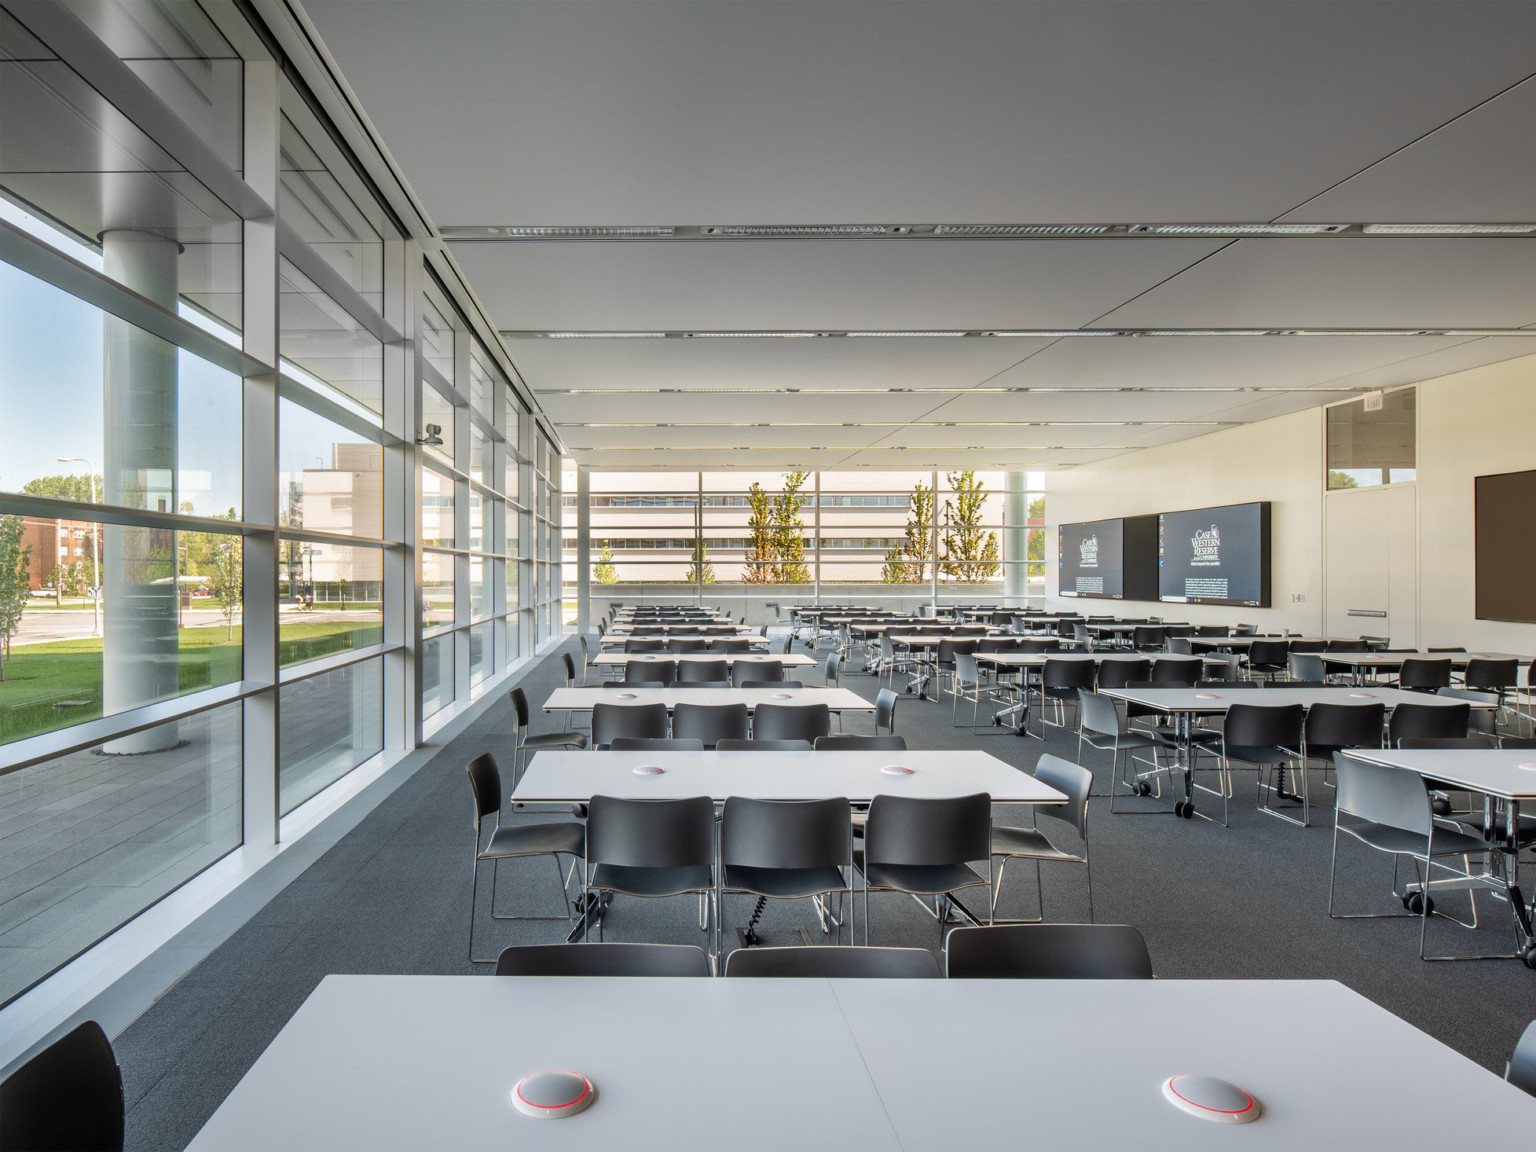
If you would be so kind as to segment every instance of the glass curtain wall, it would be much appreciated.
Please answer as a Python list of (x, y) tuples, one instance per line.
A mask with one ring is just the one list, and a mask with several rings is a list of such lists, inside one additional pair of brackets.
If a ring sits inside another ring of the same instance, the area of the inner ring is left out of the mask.
[[(846, 601), (916, 607), (937, 597), (940, 603), (991, 604), (1010, 607), (1044, 604), (1045, 475), (1038, 472), (970, 471), (875, 472), (859, 470), (794, 473), (688, 472), (590, 473), (591, 589), (594, 600), (650, 601), (730, 598), (779, 604)], [(575, 594), (575, 496), (566, 495), (567, 620), (573, 617)], [(564, 480), (567, 493), (576, 485), (573, 472)]]
[(557, 454), (519, 399), (505, 360), (482, 344), (460, 298), (445, 290), (317, 104), (234, 6), (179, 0), (0, 6), (0, 410), (6, 435), (0, 458), (0, 1005), (8, 1001), (235, 848), (278, 838), (282, 817), (385, 750), (413, 747), (423, 720), (483, 694), (551, 628), (559, 585)]

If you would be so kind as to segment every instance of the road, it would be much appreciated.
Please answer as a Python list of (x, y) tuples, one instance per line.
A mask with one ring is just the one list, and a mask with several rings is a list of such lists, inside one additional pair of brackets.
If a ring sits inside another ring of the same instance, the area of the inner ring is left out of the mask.
[[(90, 611), (29, 607), (24, 612), (21, 623), (11, 642), (13, 648), (54, 641), (90, 638), (93, 630), (93, 615)], [(285, 606), (280, 615), (281, 621), (341, 621), (359, 623), (368, 618), (366, 613), (317, 611), (300, 613)], [(182, 611), (182, 627), (187, 628), (224, 625), (224, 616), (215, 608), (195, 608)], [(235, 624), (241, 623), (237, 615)]]

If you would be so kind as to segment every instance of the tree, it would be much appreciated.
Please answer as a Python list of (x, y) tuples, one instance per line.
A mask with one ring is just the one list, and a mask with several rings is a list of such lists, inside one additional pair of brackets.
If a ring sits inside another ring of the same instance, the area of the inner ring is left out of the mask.
[(774, 539), (778, 562), (775, 583), (811, 583), (810, 570), (804, 562), (804, 524), (800, 512), (809, 497), (800, 492), (810, 474), (804, 471), (794, 471), (786, 475), (784, 491), (773, 500)]
[(55, 589), (59, 594), (78, 595), (84, 594), (88, 583), (88, 570), (81, 562), (73, 562), (68, 564), (56, 565), (45, 580), (45, 586)]
[(752, 584), (778, 583), (777, 554), (773, 500), (757, 481), (749, 489), (748, 500), (751, 512), (747, 522), (751, 542), (745, 557), (742, 582)]
[(706, 557), (707, 548), (702, 537), (696, 537), (693, 547), (690, 566), (685, 579), (691, 583), (713, 584), (717, 581), (712, 564), (708, 563)]
[(11, 656), (11, 637), (19, 626), (30, 589), (30, 547), (23, 547), (24, 518), (20, 516), (0, 516), (0, 640), (3, 644), (3, 652), (0, 656), (0, 680), (4, 679), (3, 662)]
[(1333, 469), (1328, 469), (1326, 488), (1330, 490), (1353, 488), (1357, 487), (1357, 480), (1345, 472)]
[(92, 486), (94, 481), (94, 496), (98, 501), (102, 498), (103, 482), (101, 475), (82, 475), (52, 475), (37, 478), (26, 483), (21, 490), (26, 494), (44, 498), (61, 499), (87, 503), (92, 502), (93, 495)]
[(600, 584), (614, 584), (618, 582), (618, 575), (613, 560), (613, 556), (609, 542), (605, 540), (598, 561), (593, 567), (593, 580)]
[(909, 515), (903, 544), (888, 551), (881, 578), (888, 583), (921, 583), (926, 577), (932, 550), (932, 528), (933, 492), (928, 486), (918, 482), (909, 498)]
[(983, 583), (1000, 571), (998, 538), (995, 531), (986, 531), (982, 526), (987, 495), (984, 491), (984, 483), (976, 479), (975, 472), (969, 470), (945, 475), (954, 496), (954, 501), (946, 500), (943, 509), (943, 532), (944, 554), (940, 572), (963, 583)]
[(232, 639), (233, 618), (240, 611), (243, 600), (243, 570), (241, 544), (238, 536), (219, 536), (215, 554), (216, 558), (214, 574), (216, 602), (227, 623), (227, 639)]
[[(1033, 527), (1028, 531), (1026, 559), (1033, 562), (1043, 562), (1045, 558), (1045, 531), (1043, 527)], [(1033, 525), (1037, 520), (1043, 523), (1045, 512), (1045, 496), (1039, 496), (1029, 504), (1027, 515), (1028, 522)]]

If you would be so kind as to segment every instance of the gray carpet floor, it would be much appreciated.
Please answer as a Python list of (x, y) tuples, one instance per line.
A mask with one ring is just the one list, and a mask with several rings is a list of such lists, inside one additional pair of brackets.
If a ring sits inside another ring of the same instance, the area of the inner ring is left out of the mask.
[[(128, 1149), (183, 1149), (322, 978), (329, 973), (487, 973), (468, 961), (472, 806), (464, 765), (474, 754), (492, 750), (510, 769), (511, 708), (503, 699), (487, 711), (115, 1040), (128, 1102)], [(1230, 829), (1200, 820), (1110, 814), (1107, 798), (1096, 799), (1090, 812), (1095, 914), (1100, 923), (1130, 923), (1144, 932), (1160, 978), (1337, 979), (1483, 1065), (1499, 1072), (1521, 1030), (1536, 1011), (1536, 974), (1515, 960), (1428, 964), (1417, 959), (1417, 920), (1330, 920), (1326, 913), (1332, 809), (1314, 810), (1314, 827), (1298, 828), (1254, 811), (1250, 776), (1240, 778)], [(1057, 734), (1044, 742), (994, 727), (977, 733), (951, 726), (951, 705), (903, 697), (895, 728), (913, 748), (982, 748), (1027, 771), (1044, 751), (1075, 757), (1076, 737)], [(607, 939), (704, 944), (692, 899), (616, 901), (606, 921)], [(1392, 872), (1388, 858), (1357, 847), (1340, 864), (1340, 893), (1348, 911), (1400, 911), (1387, 889)], [(938, 925), (907, 897), (887, 894), (871, 898), (872, 944), (939, 947)], [(548, 860), (503, 865), (497, 911), (559, 911), (559, 895)], [(1431, 950), (1508, 950), (1508, 907), (1485, 895), (1477, 900), (1484, 927), (1473, 933), (1437, 919), (1431, 922)], [(487, 884), (481, 883), (475, 945), (481, 956), (513, 944), (563, 940), (565, 924), (490, 921)], [(1044, 869), (1044, 903), (1050, 920), (1082, 921), (1088, 913), (1082, 868), (1062, 865)], [(1015, 865), (1008, 875), (998, 915), (1032, 915), (1036, 893), (1033, 868)], [(808, 902), (773, 901), (762, 923), (769, 928), (803, 927), (822, 942)], [(559, 656), (550, 656), (521, 682), (534, 706), (561, 680)], [(742, 896), (727, 901), (726, 928), (746, 923), (752, 902)], [(873, 700), (878, 685), (872, 676), (846, 672), (842, 683)], [(1106, 753), (1086, 756), (1102, 793), (1108, 782)], [(1444, 894), (1445, 909), (1465, 913), (1465, 894)], [(871, 731), (868, 715), (848, 719), (848, 731)], [(1317, 1016), (1318, 1041), (1326, 1044), (1330, 1022)], [(1026, 810), (1002, 811), (1003, 818), (1027, 823)], [(1313, 795), (1331, 796), (1314, 773)], [(535, 731), (554, 727), (536, 712)]]

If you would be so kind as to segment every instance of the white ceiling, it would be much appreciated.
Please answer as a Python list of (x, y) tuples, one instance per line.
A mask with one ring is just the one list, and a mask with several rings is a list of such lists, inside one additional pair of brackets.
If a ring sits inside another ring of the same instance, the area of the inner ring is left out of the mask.
[[(1535, 220), (1536, 4), (1443, 0), (1295, 3), (706, 0), (308, 0), (305, 8), (436, 225), (614, 225), (1297, 222), (1525, 222)], [(1536, 351), (1533, 338), (1374, 336), (1068, 338), (508, 340), (511, 356), (579, 461), (601, 467), (1066, 466), (1342, 398), (1340, 389), (1394, 386)], [(846, 240), (451, 243), (451, 252), (498, 326), (509, 331), (989, 330), (995, 328), (1351, 328), (1536, 327), (1536, 239), (1317, 238), (1241, 240), (1125, 237), (1054, 240)]]

